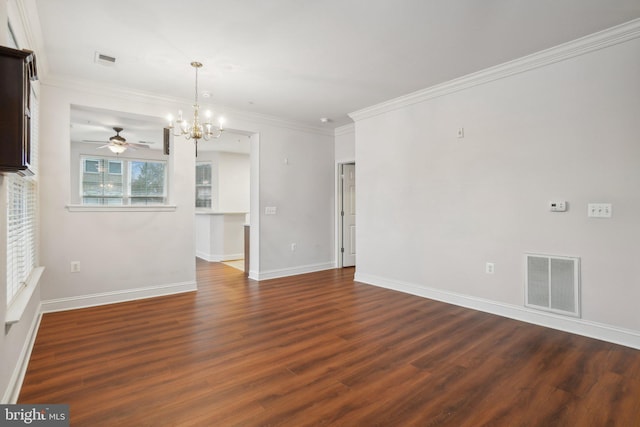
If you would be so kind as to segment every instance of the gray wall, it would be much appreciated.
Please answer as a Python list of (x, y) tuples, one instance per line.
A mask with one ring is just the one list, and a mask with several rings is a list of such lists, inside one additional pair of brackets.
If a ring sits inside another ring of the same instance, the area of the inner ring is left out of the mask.
[[(576, 328), (595, 326), (629, 332), (633, 345), (640, 345), (640, 317), (638, 311), (640, 272), (636, 264), (640, 258), (640, 191), (640, 150), (637, 127), (640, 110), (640, 40), (634, 39), (614, 45), (496, 79), (477, 78), (475, 83), (404, 103), (393, 101), (381, 108), (354, 113), (356, 141), (358, 228), (357, 278), (363, 281), (499, 312), (516, 313), (524, 302), (524, 252), (533, 252), (582, 257), (582, 318)], [(613, 203), (612, 219), (587, 218), (587, 203), (602, 202)], [(568, 200), (569, 212), (552, 214), (547, 208), (550, 200)], [(485, 274), (485, 262), (495, 262), (495, 275)], [(457, 128), (464, 127), (465, 138), (457, 139)], [(566, 322), (549, 315), (549, 324)], [(523, 308), (519, 313), (525, 318), (531, 314)]]

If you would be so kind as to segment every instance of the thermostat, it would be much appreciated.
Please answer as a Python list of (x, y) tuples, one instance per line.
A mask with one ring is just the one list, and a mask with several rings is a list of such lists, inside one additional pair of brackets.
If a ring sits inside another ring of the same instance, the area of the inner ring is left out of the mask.
[(567, 202), (565, 201), (553, 201), (549, 202), (549, 208), (551, 212), (565, 212), (567, 209)]

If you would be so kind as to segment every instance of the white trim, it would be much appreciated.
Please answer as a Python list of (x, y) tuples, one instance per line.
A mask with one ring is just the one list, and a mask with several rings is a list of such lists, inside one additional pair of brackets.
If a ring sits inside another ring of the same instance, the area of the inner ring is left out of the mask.
[(335, 128), (334, 132), (334, 136), (339, 136), (347, 134), (350, 134), (355, 132), (355, 125), (354, 123), (351, 123)]
[(62, 311), (90, 307), (110, 304), (150, 298), (196, 291), (198, 286), (195, 281), (191, 282), (184, 282), (130, 289), (78, 296), (42, 301), (42, 313)]
[(358, 282), (381, 287), (460, 306), (538, 325), (601, 340), (633, 348), (640, 349), (640, 332), (576, 318), (558, 315), (509, 304), (502, 303), (447, 291), (440, 290), (419, 285), (356, 272), (354, 280)]
[[(80, 79), (49, 75), (44, 75), (39, 77), (42, 85), (69, 90), (76, 90), (101, 96), (118, 97), (129, 99), (133, 98), (154, 104), (179, 105), (191, 105), (194, 101), (142, 91), (99, 83)], [(212, 109), (216, 111), (224, 112), (226, 119), (226, 128), (234, 127), (231, 119), (241, 119), (260, 124), (265, 124), (298, 131), (330, 136), (334, 136), (334, 129), (330, 128), (314, 126), (269, 115), (250, 112), (235, 109), (220, 105), (211, 105)], [(254, 133), (254, 131), (246, 130)]]
[(209, 262), (217, 262), (232, 261), (237, 260), (244, 259), (244, 253), (228, 254), (211, 254), (205, 253), (201, 251), (196, 251), (196, 257), (197, 257)]
[(33, 348), (42, 317), (41, 309), (41, 305), (39, 305), (35, 312), (28, 334), (24, 343), (17, 362), (12, 373), (1, 401), (2, 404), (15, 404), (18, 399), (24, 379)]
[(70, 205), (65, 206), (69, 212), (171, 212), (176, 211), (177, 207), (176, 205), (123, 205), (119, 206), (75, 205)]
[(336, 268), (335, 262), (328, 262), (326, 263), (312, 264), (288, 268), (257, 272), (251, 271), (249, 277), (250, 279), (259, 280), (266, 280), (297, 275), (332, 269)]
[(19, 23), (21, 32), (24, 37), (23, 41), (21, 36), (19, 42), (21, 48), (27, 48), (36, 52), (38, 64), (39, 74), (46, 74), (48, 70), (48, 61), (44, 52), (45, 52), (39, 17), (35, 0), (9, 0), (7, 3), (9, 21), (17, 31), (16, 24)]
[(562, 61), (640, 37), (640, 18), (545, 50), (527, 56), (492, 67), (418, 91), (399, 97), (350, 113), (349, 116), (355, 121), (366, 119), (381, 114), (473, 87)]
[(19, 292), (11, 303), (7, 308), (5, 319), (5, 326), (19, 322), (27, 307), (35, 290), (39, 283), (40, 278), (45, 268), (46, 267), (35, 267), (32, 271), (27, 280), (26, 286), (21, 290)]

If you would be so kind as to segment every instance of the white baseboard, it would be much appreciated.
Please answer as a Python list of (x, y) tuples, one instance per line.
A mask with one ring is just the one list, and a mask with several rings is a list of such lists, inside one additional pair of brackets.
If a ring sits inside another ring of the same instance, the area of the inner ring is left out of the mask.
[(42, 307), (41, 312), (44, 313), (69, 310), (109, 304), (149, 298), (167, 295), (196, 291), (198, 286), (195, 282), (185, 282), (131, 289), (94, 294), (85, 295), (42, 301)]
[(337, 268), (334, 262), (329, 262), (327, 263), (323, 263), (306, 265), (288, 268), (257, 272), (250, 271), (249, 278), (256, 280), (265, 280), (290, 276)]
[(41, 305), (39, 305), (32, 320), (29, 330), (27, 338), (24, 343), (18, 359), (17, 363), (9, 380), (9, 383), (3, 395), (1, 403), (4, 404), (14, 404), (17, 402), (24, 379), (41, 320), (42, 316), (41, 311)]
[(512, 305), (431, 288), (409, 283), (356, 272), (354, 281), (394, 290), (455, 305), (477, 310), (546, 327), (618, 344), (640, 350), (640, 331), (636, 331), (571, 317), (567, 317), (546, 312), (539, 311), (522, 306)]
[(196, 251), (196, 257), (200, 258), (209, 262), (219, 262), (239, 260), (244, 258), (244, 253), (226, 254), (211, 254), (205, 253), (201, 251)]

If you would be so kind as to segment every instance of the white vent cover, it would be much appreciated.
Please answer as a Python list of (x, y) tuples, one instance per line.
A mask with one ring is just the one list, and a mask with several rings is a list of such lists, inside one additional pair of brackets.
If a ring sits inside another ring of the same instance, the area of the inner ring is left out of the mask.
[(533, 254), (526, 254), (525, 293), (526, 297), (525, 305), (533, 308), (576, 317), (580, 317), (580, 309), (579, 305), (580, 297), (579, 279), (580, 275), (580, 259), (575, 257), (568, 257)]

